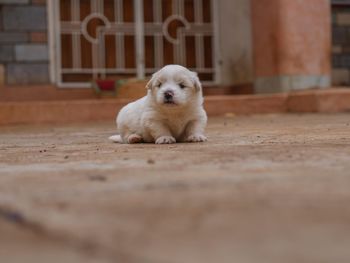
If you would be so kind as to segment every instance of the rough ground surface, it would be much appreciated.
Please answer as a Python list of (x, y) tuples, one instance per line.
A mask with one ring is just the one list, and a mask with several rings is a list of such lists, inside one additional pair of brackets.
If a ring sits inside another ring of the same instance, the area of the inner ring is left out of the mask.
[(113, 123), (104, 123), (62, 126), (44, 126), (0, 127), (0, 262), (143, 262), (185, 263), (208, 262), (271, 263), (290, 262), (350, 262), (350, 114), (331, 115), (271, 115), (244, 117), (211, 118), (208, 128), (209, 142), (200, 144), (155, 145), (150, 144), (132, 145), (111, 144), (106, 138), (115, 131)]

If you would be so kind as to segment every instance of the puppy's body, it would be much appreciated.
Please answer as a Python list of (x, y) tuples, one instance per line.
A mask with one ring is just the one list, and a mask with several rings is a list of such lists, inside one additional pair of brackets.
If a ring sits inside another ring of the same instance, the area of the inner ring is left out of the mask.
[(207, 121), (207, 117), (202, 105), (203, 101), (202, 91), (200, 83), (196, 74), (181, 66), (175, 65), (168, 65), (153, 75), (149, 83), (147, 84), (148, 92), (146, 96), (125, 106), (119, 113), (117, 117), (117, 127), (119, 136), (111, 136), (112, 141), (125, 143), (154, 142), (160, 144), (165, 143), (186, 142), (196, 142), (205, 141), (204, 131)]

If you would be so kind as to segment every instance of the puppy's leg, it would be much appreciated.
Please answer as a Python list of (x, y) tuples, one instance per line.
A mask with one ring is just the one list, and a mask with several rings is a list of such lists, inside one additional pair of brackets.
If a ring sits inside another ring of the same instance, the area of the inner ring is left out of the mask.
[(169, 129), (161, 122), (152, 120), (153, 121), (149, 121), (147, 126), (147, 130), (154, 139), (154, 140), (156, 144), (169, 144), (176, 143), (176, 140), (172, 135)]
[(141, 136), (137, 134), (131, 134), (127, 136), (126, 139), (127, 143), (131, 144), (140, 143), (143, 141)]
[(208, 140), (204, 134), (204, 130), (206, 125), (206, 119), (200, 119), (198, 120), (190, 121), (186, 127), (185, 134), (185, 141), (188, 142), (203, 142)]

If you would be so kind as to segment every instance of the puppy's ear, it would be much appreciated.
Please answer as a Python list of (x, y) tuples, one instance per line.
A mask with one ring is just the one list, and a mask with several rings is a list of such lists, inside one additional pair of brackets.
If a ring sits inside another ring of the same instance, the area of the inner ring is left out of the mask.
[(191, 77), (194, 84), (194, 86), (197, 92), (202, 90), (202, 86), (198, 76), (197, 72), (195, 72), (191, 71), (191, 75), (192, 75)]
[(151, 90), (154, 86), (158, 76), (158, 72), (157, 72), (153, 74), (151, 78), (146, 85), (146, 89)]
[(146, 85), (146, 89), (151, 90), (153, 86), (153, 79), (154, 81), (153, 75), (152, 77), (148, 82)]

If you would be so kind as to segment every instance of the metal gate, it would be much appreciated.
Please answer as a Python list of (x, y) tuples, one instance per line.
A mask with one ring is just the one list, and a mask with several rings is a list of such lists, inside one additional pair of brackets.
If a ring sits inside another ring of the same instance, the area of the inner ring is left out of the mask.
[(56, 60), (56, 79), (59, 87), (89, 87), (92, 79), (101, 79), (142, 78), (147, 77), (165, 64), (180, 64), (198, 72), (201, 80), (205, 83), (214, 83), (217, 79), (215, 55), (214, 16), (214, 0), (62, 0), (53, 2), (55, 12)]

